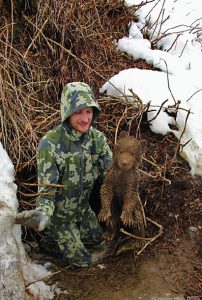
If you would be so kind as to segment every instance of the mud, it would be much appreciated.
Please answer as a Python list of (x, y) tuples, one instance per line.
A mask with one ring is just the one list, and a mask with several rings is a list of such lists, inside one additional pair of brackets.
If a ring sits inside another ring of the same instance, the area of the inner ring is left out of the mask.
[(174, 239), (165, 243), (160, 242), (150, 248), (147, 249), (147, 253), (142, 254), (141, 257), (137, 257), (134, 251), (128, 251), (128, 252), (104, 261), (96, 265), (83, 269), (74, 270), (70, 269), (63, 269), (64, 266), (57, 267), (55, 270), (60, 271), (50, 281), (57, 282), (60, 288), (66, 291), (65, 294), (60, 294), (56, 299), (68, 299), (74, 300), (78, 299), (89, 300), (97, 299), (98, 300), (108, 299), (119, 300), (134, 300), (138, 299), (145, 300), (169, 300), (173, 299), (176, 300), (191, 299), (195, 300), (202, 299), (202, 285), (199, 279), (202, 275), (201, 265), (202, 261), (198, 253), (198, 245), (196, 241), (191, 241), (187, 234), (178, 239)]

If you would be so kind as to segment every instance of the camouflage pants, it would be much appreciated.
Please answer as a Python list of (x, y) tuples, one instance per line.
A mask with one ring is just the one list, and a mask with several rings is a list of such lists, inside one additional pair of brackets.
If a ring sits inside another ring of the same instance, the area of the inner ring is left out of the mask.
[(102, 240), (103, 231), (101, 227), (98, 222), (96, 215), (88, 205), (88, 208), (83, 211), (82, 216), (78, 219), (73, 220), (67, 224), (61, 224), (56, 228), (50, 228), (52, 229), (47, 231), (42, 242), (42, 249), (48, 252), (56, 255), (62, 257), (64, 261), (71, 265), (82, 267), (88, 266), (91, 262), (91, 256), (86, 247), (85, 244), (99, 244)]

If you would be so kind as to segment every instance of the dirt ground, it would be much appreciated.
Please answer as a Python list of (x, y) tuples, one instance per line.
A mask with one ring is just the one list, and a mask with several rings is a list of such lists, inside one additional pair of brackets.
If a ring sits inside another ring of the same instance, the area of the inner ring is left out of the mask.
[(59, 283), (59, 287), (67, 292), (67, 294), (61, 294), (55, 299), (96, 299), (101, 300), (106, 299), (122, 300), (120, 299), (130, 300), (141, 299), (145, 300), (164, 299), (170, 300), (171, 299), (189, 299), (188, 296), (199, 296), (195, 299), (201, 299), (202, 293), (201, 279), (201, 260), (197, 255), (197, 249), (196, 245), (186, 238), (182, 237), (181, 239), (156, 244), (155, 247), (151, 246), (138, 260), (133, 251), (129, 253), (112, 258), (94, 266), (81, 270), (72, 270), (68, 269), (61, 272), (54, 276), (53, 280)]
[[(165, 137), (156, 135), (147, 130), (142, 130), (142, 138), (146, 138), (149, 146), (144, 157), (157, 163), (159, 168), (164, 171), (164, 176), (171, 181), (171, 185), (161, 179), (155, 180), (143, 177), (140, 188), (140, 193), (146, 216), (163, 228), (163, 233), (156, 239), (143, 248), (147, 241), (141, 242), (134, 237), (130, 237), (122, 232), (119, 239), (116, 243), (110, 257), (106, 258), (98, 264), (93, 265), (87, 268), (74, 270), (59, 264), (55, 261), (54, 271), (59, 272), (51, 278), (51, 283), (56, 282), (58, 286), (63, 292), (54, 299), (64, 299), (73, 300), (77, 299), (88, 300), (94, 299), (133, 300), (139, 299), (144, 300), (166, 299), (171, 300), (191, 299), (195, 300), (202, 299), (202, 228), (201, 207), (202, 183), (201, 178), (191, 177), (188, 164), (178, 156), (175, 157), (175, 150), (177, 146), (177, 141), (171, 134)], [(147, 237), (155, 237), (159, 231), (159, 227), (147, 221)], [(150, 174), (155, 174), (155, 170), (143, 161), (142, 168), (150, 172)]]

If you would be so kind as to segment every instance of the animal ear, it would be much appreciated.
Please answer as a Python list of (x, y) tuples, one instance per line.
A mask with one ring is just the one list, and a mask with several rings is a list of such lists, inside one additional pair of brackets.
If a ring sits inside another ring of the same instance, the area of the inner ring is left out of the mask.
[(145, 152), (147, 144), (147, 141), (144, 139), (139, 142), (141, 142), (141, 146), (142, 152)]
[(128, 135), (129, 134), (125, 131), (121, 131), (119, 135), (119, 138), (127, 137)]

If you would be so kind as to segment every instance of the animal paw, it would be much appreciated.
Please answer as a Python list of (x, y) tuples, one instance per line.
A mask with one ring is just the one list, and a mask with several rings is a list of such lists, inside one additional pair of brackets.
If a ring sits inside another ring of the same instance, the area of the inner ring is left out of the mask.
[(131, 212), (125, 211), (123, 211), (120, 217), (121, 220), (124, 225), (131, 227), (135, 225), (135, 221)]
[(112, 225), (114, 223), (113, 220), (111, 213), (108, 209), (101, 209), (101, 210), (98, 216), (99, 221), (104, 222), (105, 222), (109, 225)]
[(115, 233), (113, 232), (105, 232), (103, 235), (104, 240), (109, 241), (110, 241), (114, 240), (115, 236)]

